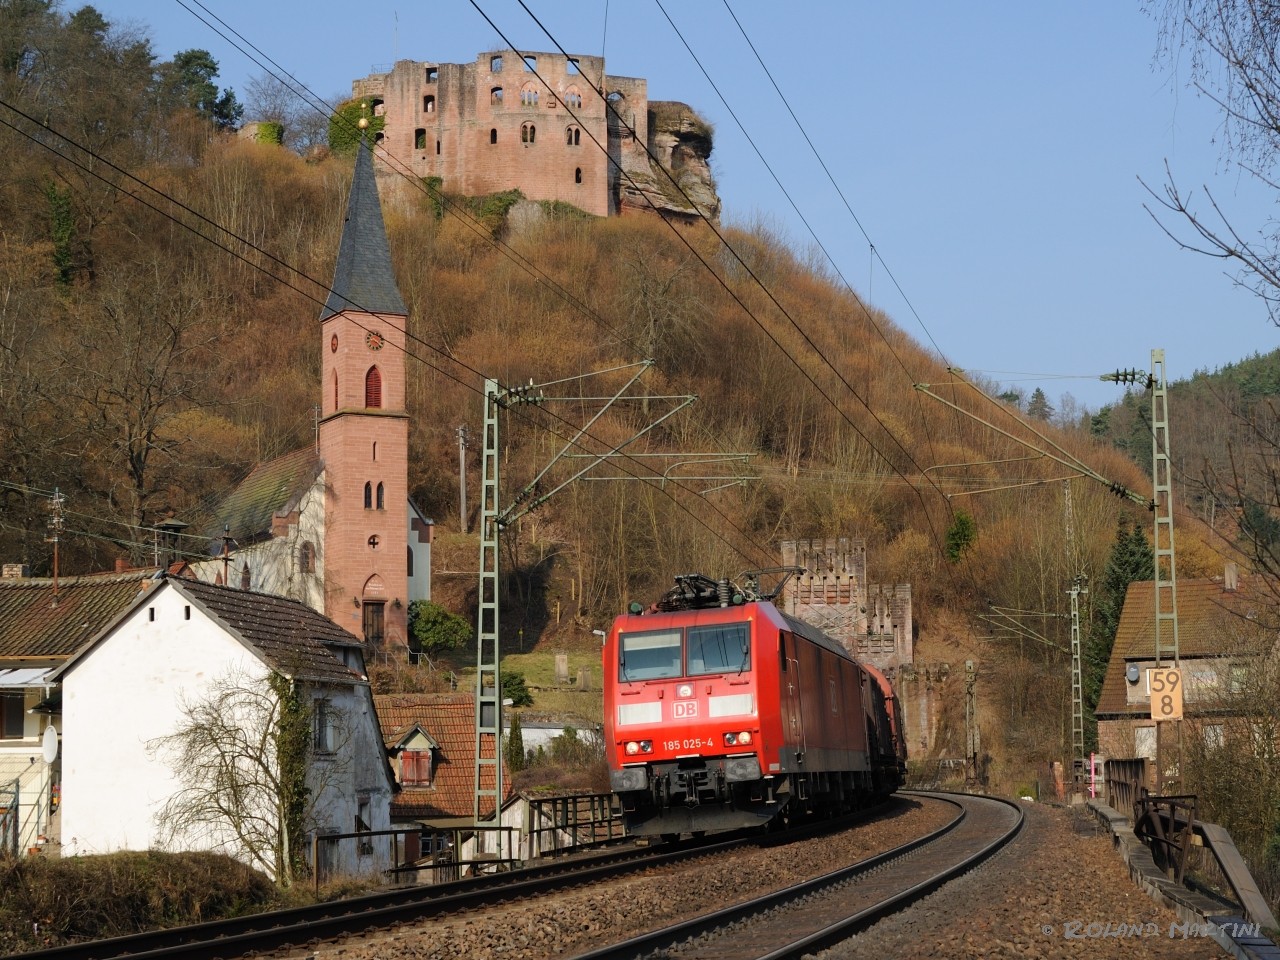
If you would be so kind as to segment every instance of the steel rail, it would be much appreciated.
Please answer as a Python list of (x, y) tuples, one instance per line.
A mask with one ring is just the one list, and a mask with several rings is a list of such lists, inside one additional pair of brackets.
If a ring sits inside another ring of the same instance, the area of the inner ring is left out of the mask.
[[(922, 792), (909, 794), (951, 803), (959, 809), (958, 815), (938, 830), (886, 852), (806, 882), (669, 927), (575, 956), (572, 960), (633, 960), (671, 949), (686, 942), (733, 928), (737, 945), (753, 938), (740, 925), (768, 911), (786, 910), (806, 898), (819, 897), (844, 884), (864, 877), (947, 837), (968, 817), (964, 795), (949, 795), (938, 792)], [(749, 957), (755, 960), (795, 960), (853, 935), (893, 912), (901, 910), (981, 863), (1016, 836), (1024, 824), (1023, 811), (1014, 803), (996, 798), (982, 797), (982, 801), (1003, 803), (1018, 813), (1013, 826), (958, 862), (853, 914), (802, 935), (787, 944), (763, 953), (751, 952), (749, 946), (714, 955)], [(690, 955), (711, 956), (709, 945), (704, 941), (689, 947)]]

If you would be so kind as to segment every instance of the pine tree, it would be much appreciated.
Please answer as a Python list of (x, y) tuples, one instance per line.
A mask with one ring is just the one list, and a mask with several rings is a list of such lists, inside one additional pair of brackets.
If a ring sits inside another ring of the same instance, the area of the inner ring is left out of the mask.
[(1154, 579), (1154, 555), (1148, 539), (1139, 525), (1122, 516), (1107, 563), (1103, 580), (1094, 595), (1092, 622), (1085, 645), (1082, 681), (1085, 712), (1089, 722), (1086, 726), (1086, 746), (1091, 750), (1097, 747), (1097, 729), (1094, 717), (1129, 584)]
[(1027, 406), (1027, 413), (1031, 418), (1046, 422), (1051, 419), (1055, 411), (1049, 403), (1045, 394), (1041, 388), (1036, 388), (1032, 394)]

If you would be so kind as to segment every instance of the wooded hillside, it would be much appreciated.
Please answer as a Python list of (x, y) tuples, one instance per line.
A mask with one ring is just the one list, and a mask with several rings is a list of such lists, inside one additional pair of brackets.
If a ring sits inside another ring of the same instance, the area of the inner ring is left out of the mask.
[[(713, 466), (647, 458), (600, 468), (574, 484), (505, 532), (510, 608), (503, 625), (530, 641), (598, 626), (631, 599), (651, 600), (683, 571), (725, 576), (778, 563), (781, 539), (842, 535), (867, 539), (871, 581), (911, 584), (924, 637), (998, 661), (969, 616), (997, 606), (1062, 614), (1073, 575), (1099, 576), (1122, 512), (1149, 526), (1147, 511), (916, 390), (918, 383), (1047, 450), (1004, 406), (951, 376), (938, 359), (763, 227), (724, 230), (727, 247), (707, 228), (674, 227), (652, 216), (602, 220), (508, 196), (475, 200), (441, 196), (425, 184), (388, 177), (381, 185), (397, 280), (410, 311), (411, 494), (443, 533), (439, 582), (448, 595), (450, 572), (474, 570), (474, 541), (459, 529), (457, 427), (469, 425), (471, 503), (478, 483), (482, 377), (510, 385), (553, 381), (653, 358), (641, 390), (651, 399), (623, 404), (596, 422), (575, 452), (606, 452), (670, 408), (669, 395), (697, 394), (698, 402), (626, 449), (628, 453), (751, 453), (748, 462)], [(60, 563), (63, 573), (108, 569), (118, 557), (149, 561), (159, 520), (194, 518), (258, 462), (313, 442), (319, 391), (319, 316), (336, 255), (352, 158), (325, 152), (302, 157), (225, 132), (227, 101), (206, 70), (193, 79), (156, 59), (147, 42), (83, 13), (67, 18), (45, 2), (0, 6), (0, 447), (0, 559), (50, 571), (49, 496), (55, 488), (68, 497)], [(502, 419), (503, 504), (510, 502), (599, 405), (550, 403), (512, 408)], [(1049, 733), (1061, 738), (1066, 620), (1045, 619), (1046, 647), (1017, 645), (1019, 678), (1001, 686), (1011, 714), (1046, 701)], [(1150, 481), (1120, 451), (1083, 432), (1038, 425), (1057, 444), (1114, 482), (1145, 493)], [(1180, 575), (1211, 575), (1221, 560), (1192, 526), (1180, 536)], [(633, 371), (616, 371), (580, 386), (548, 387), (548, 396), (611, 395)], [(562, 464), (528, 494), (548, 491), (578, 467)], [(1067, 542), (1063, 480), (1071, 476), (1073, 539)], [(452, 605), (466, 615), (465, 588), (456, 588)], [(208, 544), (192, 539), (184, 549), (202, 555)]]

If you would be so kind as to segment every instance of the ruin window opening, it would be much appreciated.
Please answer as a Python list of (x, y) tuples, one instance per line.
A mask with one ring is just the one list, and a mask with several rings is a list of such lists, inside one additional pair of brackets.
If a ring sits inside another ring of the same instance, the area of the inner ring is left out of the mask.
[(575, 184), (582, 184), (582, 171), (580, 167), (575, 169)]
[(381, 143), (384, 139), (384, 131), (378, 131), (375, 135), (374, 140), (375, 144)]
[(494, 86), (490, 92), (490, 99), (491, 105), (500, 107), (503, 106), (504, 100), (504, 92), (502, 86)]
[(580, 128), (573, 126), (566, 128), (566, 145), (573, 146), (580, 146)]
[(567, 58), (566, 67), (566, 72), (570, 75), (580, 75), (581, 73), (580, 65), (578, 60), (574, 58)]
[(497, 144), (497, 132), (496, 128), (491, 128), (489, 140), (490, 144)]
[(422, 150), (426, 150), (426, 130), (423, 128), (419, 128), (415, 130), (415, 149)]
[(524, 68), (525, 72), (536, 72), (537, 66), (537, 56), (524, 56), (523, 59)]
[(435, 113), (436, 98), (432, 95), (426, 95), (423, 100), (423, 113)]
[(524, 123), (521, 129), (521, 142), (527, 144), (534, 144), (536, 137), (536, 127), (531, 123)]
[(437, 138), (435, 146), (436, 147), (435, 151), (436, 155), (441, 155), (441, 141)]
[(491, 56), (490, 65), (490, 71), (493, 73), (501, 72), (503, 68), (503, 57), (500, 55)]
[(438, 80), (438, 68), (428, 67), (425, 70), (425, 81), (428, 83), (436, 83)]
[(539, 102), (539, 91), (531, 84), (526, 84), (521, 91), (521, 105), (525, 107), (537, 107)]
[(370, 104), (370, 107), (374, 116), (376, 117), (385, 115), (385, 105), (383, 100), (379, 99), (373, 99)]
[(564, 97), (565, 104), (575, 110), (580, 110), (583, 102), (581, 92), (575, 87), (570, 87)]

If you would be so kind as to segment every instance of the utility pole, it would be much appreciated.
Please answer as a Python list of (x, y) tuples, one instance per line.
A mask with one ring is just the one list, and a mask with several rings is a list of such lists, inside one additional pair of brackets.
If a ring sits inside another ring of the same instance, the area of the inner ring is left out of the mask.
[(1175, 785), (1181, 782), (1181, 736), (1182, 696), (1177, 613), (1176, 571), (1169, 444), (1168, 400), (1163, 348), (1151, 351), (1151, 400), (1154, 546), (1154, 655), (1158, 667), (1148, 674), (1152, 717), (1156, 722), (1156, 747), (1157, 791), (1163, 794), (1169, 722), (1176, 724), (1178, 742), (1173, 763)]
[(60, 534), (64, 526), (63, 507), (66, 501), (66, 497), (60, 493), (60, 489), (56, 487), (50, 499), (50, 517), (46, 524), (52, 533), (45, 540), (53, 545), (53, 604), (57, 605), (59, 598), (59, 552)]
[(1069, 593), (1071, 600), (1071, 660), (1073, 772), (1074, 779), (1079, 782), (1083, 772), (1087, 769), (1088, 759), (1085, 752), (1084, 719), (1082, 689), (1082, 650), (1079, 611), (1079, 596), (1089, 592), (1084, 586), (1088, 579), (1082, 574), (1077, 574), (1073, 579)]
[(459, 449), (460, 517), (460, 532), (467, 533), (467, 505), (466, 482), (466, 452), (469, 433), (466, 425), (462, 425), (457, 428), (457, 434)]

